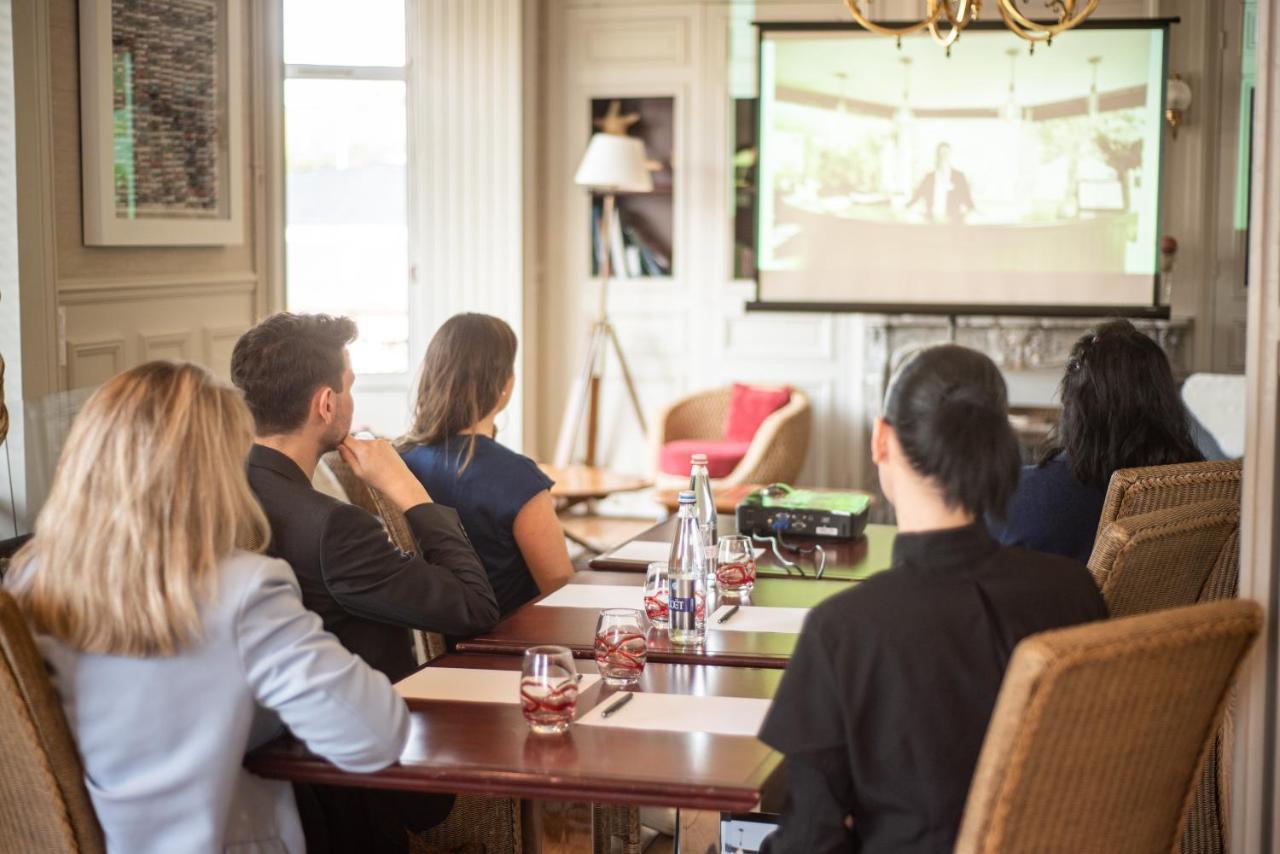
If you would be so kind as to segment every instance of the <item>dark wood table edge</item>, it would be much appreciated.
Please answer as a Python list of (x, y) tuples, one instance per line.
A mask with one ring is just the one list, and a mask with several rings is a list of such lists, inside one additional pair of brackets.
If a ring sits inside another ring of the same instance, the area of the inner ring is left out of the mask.
[[(765, 669), (785, 669), (790, 657), (763, 653), (714, 652), (710, 653), (663, 651), (650, 648), (647, 653), (647, 660), (654, 663), (702, 666), (718, 666)], [(498, 640), (459, 641), (456, 648), (459, 653), (512, 655), (523, 655), (526, 649), (537, 644), (516, 641)], [(576, 659), (594, 659), (594, 649), (587, 647), (581, 647), (565, 644), (559, 644), (567, 647)]]
[(746, 812), (756, 808), (763, 788), (782, 760), (782, 755), (772, 750), (752, 774), (752, 780), (741, 787), (693, 786), (672, 785), (670, 781), (637, 781), (621, 782), (615, 779), (586, 777), (574, 779), (557, 777), (553, 771), (535, 774), (480, 767), (466, 769), (395, 765), (369, 774), (346, 772), (313, 756), (249, 755), (243, 765), (248, 771), (265, 778), (324, 785), (401, 791), (466, 794), (562, 801), (584, 801), (600, 804), (671, 807), (713, 811)]

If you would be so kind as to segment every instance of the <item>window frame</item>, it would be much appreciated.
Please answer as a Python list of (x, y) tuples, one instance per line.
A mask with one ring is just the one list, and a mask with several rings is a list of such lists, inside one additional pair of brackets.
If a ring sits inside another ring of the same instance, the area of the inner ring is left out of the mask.
[[(408, 397), (411, 382), (417, 370), (416, 354), (422, 352), (419, 316), (420, 311), (415, 262), (419, 248), (415, 225), (416, 191), (416, 159), (414, 125), (414, 40), (412, 35), (416, 20), (413, 0), (405, 0), (405, 60), (403, 65), (396, 66), (290, 63), (281, 59), (281, 109), (283, 117), (284, 106), (283, 87), (287, 80), (372, 81), (401, 81), (405, 88), (405, 152), (406, 156), (405, 223), (407, 236), (405, 309), (408, 328), (406, 362), (403, 370), (397, 372), (363, 373), (357, 375), (356, 393), (404, 393)], [(283, 274), (281, 285), (283, 306), (289, 310), (288, 242), (287, 231), (289, 220), (287, 205), (289, 175), (287, 170), (288, 134), (287, 119), (281, 122), (281, 151), (285, 168), (283, 172), (282, 262)], [(282, 15), (280, 24), (282, 41), (288, 23)]]

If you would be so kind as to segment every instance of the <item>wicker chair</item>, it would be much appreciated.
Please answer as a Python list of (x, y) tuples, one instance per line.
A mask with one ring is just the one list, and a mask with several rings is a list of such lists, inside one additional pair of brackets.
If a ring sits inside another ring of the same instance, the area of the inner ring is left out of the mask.
[(0, 674), (0, 851), (97, 854), (105, 851), (104, 840), (87, 791), (77, 750), (46, 668), (17, 605), (9, 594), (0, 590), (0, 647), (5, 662)]
[[(1122, 617), (1235, 597), (1238, 583), (1240, 507), (1238, 499), (1218, 499), (1172, 507), (1117, 519), (1100, 531), (1089, 564), (1113, 617)], [(1217, 734), (1204, 767), (1182, 845), (1183, 854), (1218, 854), (1226, 850), (1230, 780), (1229, 728), (1232, 715), (1228, 709), (1222, 730)]]
[(1235, 586), (1228, 560), (1233, 548), (1238, 553), (1239, 501), (1221, 499), (1199, 502), (1123, 517), (1107, 525), (1099, 534), (1088, 564), (1113, 617), (1128, 616), (1232, 596)]
[[(481, 854), (512, 854), (521, 850), (521, 823), (519, 802), (511, 799), (495, 799), (460, 794), (446, 822), (431, 830), (411, 838), (411, 851), (418, 852), (477, 852)], [(326, 454), (322, 460), (353, 504), (378, 517), (383, 523), (393, 544), (404, 553), (417, 553), (418, 546), (404, 514), (382, 494), (357, 477), (337, 451)], [(441, 634), (414, 630), (415, 650), (420, 662), (425, 663), (447, 651)]]
[[(789, 402), (769, 415), (758, 428), (744, 457), (728, 475), (714, 480), (714, 485), (726, 487), (752, 483), (793, 482), (803, 467), (809, 444), (811, 419), (810, 400), (802, 390), (793, 388)], [(683, 397), (666, 407), (656, 418), (650, 432), (650, 451), (655, 473), (655, 484), (663, 488), (687, 482), (688, 476), (665, 475), (658, 467), (660, 449), (668, 442), (684, 439), (720, 440), (729, 411), (732, 387), (727, 386)]]
[(1015, 651), (1001, 689), (972, 782), (956, 849), (957, 854), (1120, 852), (1170, 852), (1177, 848), (1203, 759), (1208, 750), (1238, 666), (1262, 626), (1261, 608), (1251, 601), (1223, 601), (1043, 633), (1024, 640)]
[(1227, 460), (1125, 469), (1115, 471), (1110, 481), (1098, 527), (1099, 534), (1112, 520), (1196, 502), (1218, 499), (1240, 501), (1241, 460)]

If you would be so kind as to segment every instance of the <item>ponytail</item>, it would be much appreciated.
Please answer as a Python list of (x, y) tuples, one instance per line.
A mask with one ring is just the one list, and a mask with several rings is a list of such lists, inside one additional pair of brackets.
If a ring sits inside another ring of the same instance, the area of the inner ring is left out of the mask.
[(1002, 517), (1016, 489), (1021, 461), (1018, 441), (1008, 420), (1007, 395), (1004, 380), (991, 360), (979, 352), (953, 345), (943, 345), (923, 350), (904, 365), (892, 382), (885, 403), (885, 420), (894, 427), (900, 444), (913, 469), (936, 482), (948, 504), (976, 514)]

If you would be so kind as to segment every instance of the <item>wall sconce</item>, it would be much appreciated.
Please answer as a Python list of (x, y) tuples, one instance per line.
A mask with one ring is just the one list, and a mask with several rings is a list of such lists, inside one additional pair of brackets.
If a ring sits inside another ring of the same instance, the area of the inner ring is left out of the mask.
[(1161, 273), (1171, 273), (1173, 269), (1175, 257), (1178, 250), (1178, 243), (1176, 239), (1169, 235), (1164, 235), (1160, 241), (1160, 250), (1161, 256), (1160, 267)]
[(1185, 111), (1190, 107), (1192, 100), (1192, 91), (1188, 84), (1183, 80), (1179, 74), (1175, 74), (1166, 82), (1166, 105), (1165, 118), (1171, 129), (1171, 133), (1173, 140), (1177, 138), (1179, 128), (1183, 123)]

